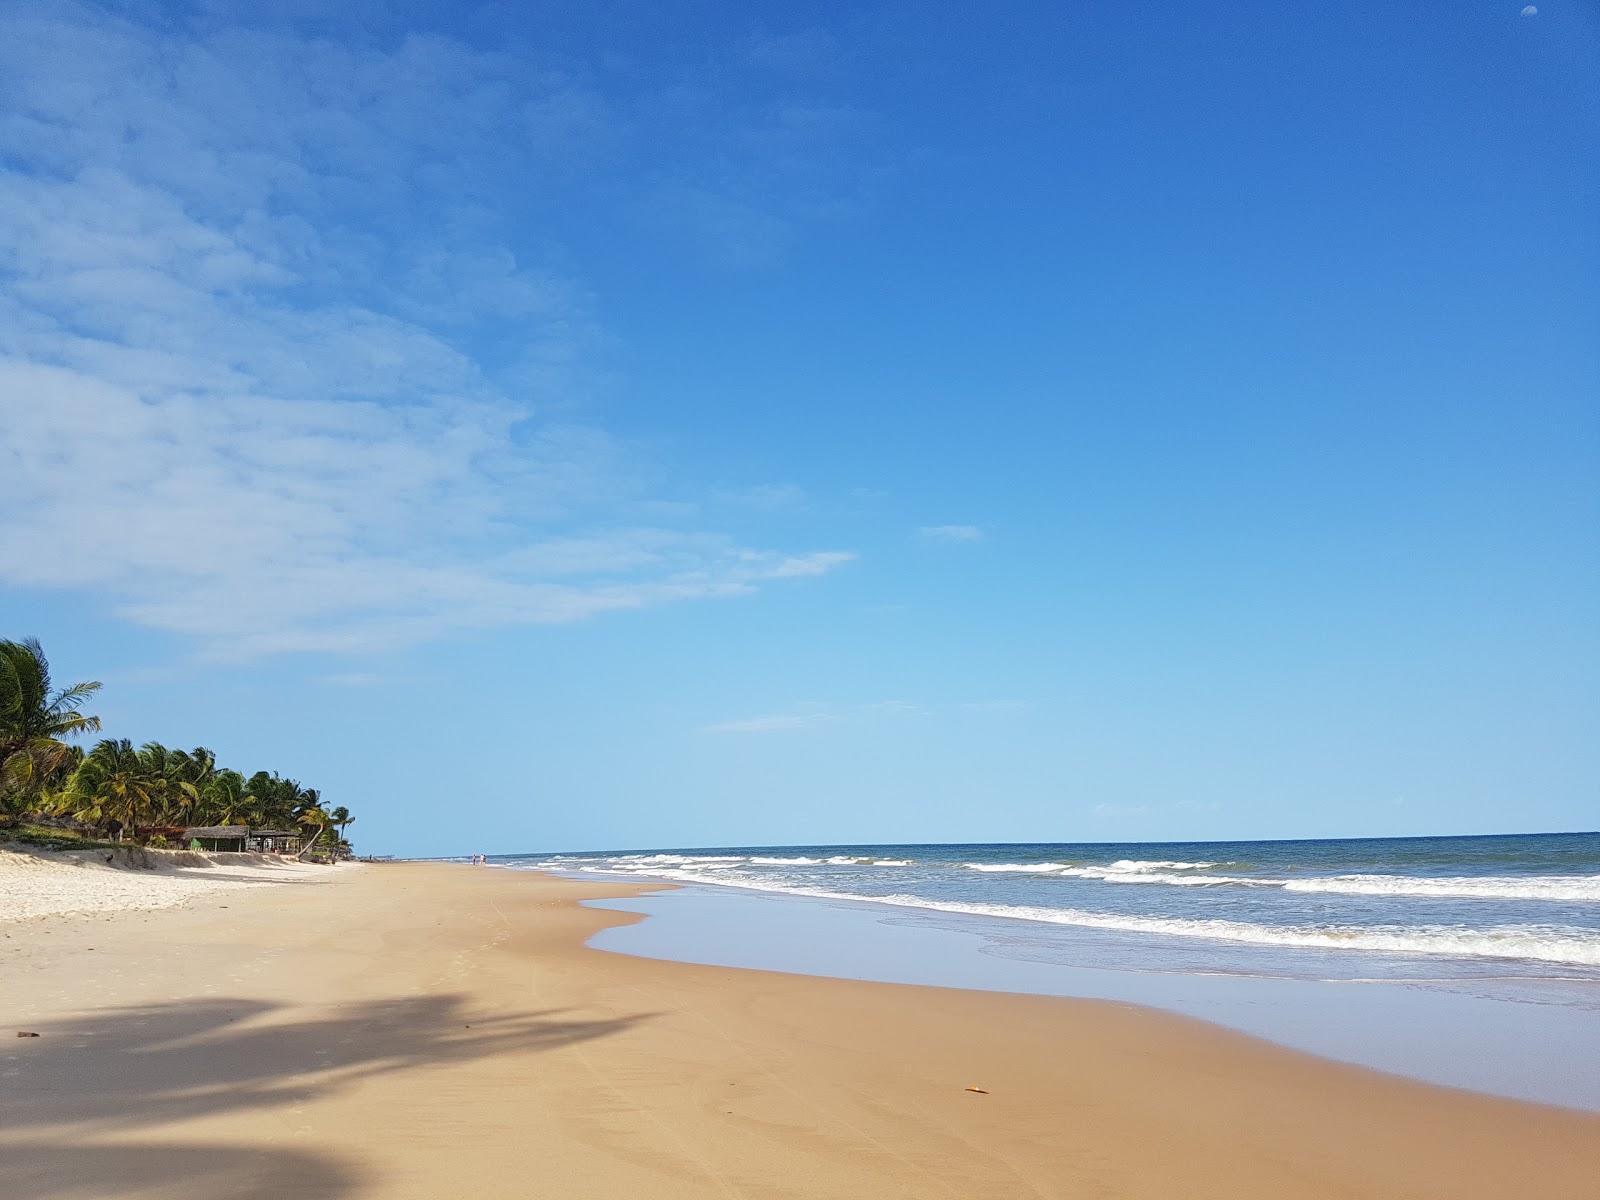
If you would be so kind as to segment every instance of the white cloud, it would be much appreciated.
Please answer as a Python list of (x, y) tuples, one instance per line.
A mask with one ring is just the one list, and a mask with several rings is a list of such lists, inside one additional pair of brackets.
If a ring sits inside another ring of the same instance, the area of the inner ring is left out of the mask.
[(863, 715), (927, 715), (927, 710), (910, 702), (899, 700), (887, 700), (858, 706), (855, 711)]
[(582, 409), (592, 350), (606, 341), (580, 285), (519, 258), (489, 201), (505, 188), (508, 157), (538, 180), (541, 151), (569, 166), (572, 139), (608, 120), (601, 100), (499, 55), (416, 34), (389, 53), (238, 29), (187, 41), (64, 4), (0, 13), (0, 211), (7, 212), (0, 248), (0, 470), (6, 482), (0, 537), (0, 585), (89, 591), (130, 622), (196, 637), (215, 655), (244, 656), (291, 650), (368, 651), (441, 636), (460, 628), (567, 621), (677, 600), (742, 595), (769, 581), (823, 574), (853, 557), (838, 551), (791, 554), (745, 547), (714, 531), (636, 523), (640, 512), (669, 523), (672, 504), (641, 494), (626, 446), (572, 414)]
[(803, 729), (834, 719), (829, 713), (808, 713), (763, 716), (704, 726), (699, 732), (711, 734), (740, 734), (786, 732)]
[(319, 402), (164, 394), (150, 400), (80, 371), (0, 362), (0, 449), (13, 490), (0, 536), (0, 579), (23, 586), (90, 589), (112, 598), (117, 613), (142, 625), (200, 637), (220, 653), (251, 655), (286, 650), (372, 650), (432, 638), (463, 627), (562, 622), (674, 600), (746, 594), (763, 581), (822, 574), (851, 558), (840, 552), (787, 555), (746, 549), (715, 533), (627, 527), (544, 535), (528, 532), (569, 510), (596, 507), (590, 494), (606, 490), (610, 446), (594, 431), (550, 428), (519, 440), (515, 424), (495, 403), (461, 401), (398, 407), (363, 401)]
[(920, 528), (919, 533), (924, 540), (945, 543), (974, 543), (982, 540), (984, 536), (982, 529), (972, 525), (951, 524), (953, 525), (924, 526)]
[(760, 716), (703, 726), (698, 732), (706, 734), (739, 734), (793, 732), (826, 723), (863, 720), (874, 717), (919, 716), (927, 715), (927, 710), (903, 700), (889, 700), (841, 707), (833, 704), (813, 703), (798, 705), (793, 712)]

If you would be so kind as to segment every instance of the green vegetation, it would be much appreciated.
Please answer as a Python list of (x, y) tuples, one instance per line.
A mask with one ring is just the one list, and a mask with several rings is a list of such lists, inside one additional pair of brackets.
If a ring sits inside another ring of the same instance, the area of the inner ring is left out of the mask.
[(0, 641), (0, 837), (66, 848), (129, 840), (142, 845), (180, 845), (184, 828), (233, 825), (298, 832), (308, 853), (348, 852), (345, 829), (356, 820), (345, 807), (326, 809), (318, 791), (264, 770), (249, 776), (217, 765), (213, 752), (203, 747), (185, 751), (149, 741), (136, 749), (128, 739), (101, 739), (87, 753), (67, 740), (102, 729), (100, 719), (80, 711), (102, 686), (90, 681), (58, 690), (53, 687), (47, 661), (38, 640)]
[(71, 850), (116, 848), (117, 843), (95, 838), (83, 832), (69, 828), (23, 823), (9, 826), (0, 826), (0, 841), (18, 843), (51, 850)]

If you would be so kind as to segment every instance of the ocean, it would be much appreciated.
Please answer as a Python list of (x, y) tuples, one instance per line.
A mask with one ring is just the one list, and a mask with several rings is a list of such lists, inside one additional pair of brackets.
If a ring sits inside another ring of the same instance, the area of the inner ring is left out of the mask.
[(496, 862), (572, 873), (640, 877), (881, 905), (896, 912), (983, 917), (998, 954), (1105, 968), (1338, 979), (1483, 978), (1600, 982), (1600, 833), (1530, 835), (1231, 842), (973, 844), (702, 848), (636, 852), (513, 856)]
[(648, 958), (889, 982), (1090, 998), (1164, 1008), (1316, 1054), (1453, 1087), (1600, 1112), (1600, 833), (1295, 841), (722, 847), (605, 853), (498, 856), (496, 866), (550, 871), (571, 877), (671, 881), (680, 889), (589, 903), (649, 918), (603, 930), (589, 943), (596, 948)]

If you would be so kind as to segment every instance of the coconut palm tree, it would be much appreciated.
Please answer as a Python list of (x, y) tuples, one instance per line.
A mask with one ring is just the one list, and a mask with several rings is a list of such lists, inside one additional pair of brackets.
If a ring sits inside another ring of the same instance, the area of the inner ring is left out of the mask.
[(188, 823), (201, 802), (202, 791), (215, 773), (215, 755), (205, 747), (196, 747), (194, 751), (171, 750), (157, 742), (148, 742), (138, 751), (153, 782), (158, 780), (160, 819), (171, 824)]
[(215, 753), (204, 747), (196, 747), (191, 751), (173, 751), (170, 777), (179, 814), (187, 825), (200, 823), (193, 818), (201, 809), (205, 789), (216, 775)]
[(246, 813), (256, 804), (255, 797), (251, 794), (241, 773), (233, 770), (224, 769), (216, 772), (204, 786), (201, 797), (201, 805), (196, 817), (197, 823), (219, 825), (248, 824)]
[(145, 757), (126, 739), (105, 739), (96, 744), (72, 777), (65, 798), (74, 817), (92, 824), (102, 832), (114, 825), (118, 840), (129, 830), (137, 839), (139, 827), (151, 823), (164, 792), (164, 780), (152, 773)]
[(183, 781), (193, 784), (197, 791), (203, 791), (215, 775), (217, 770), (215, 753), (204, 747), (196, 747), (190, 751), (177, 750), (172, 752), (174, 776)]
[(260, 771), (250, 777), (246, 786), (254, 801), (248, 811), (248, 824), (260, 828), (286, 828), (294, 824), (300, 807), (302, 790), (297, 781), (281, 777), (275, 773)]
[(350, 813), (347, 807), (340, 806), (333, 809), (330, 815), (331, 823), (338, 827), (339, 833), (339, 841), (347, 846), (348, 842), (345, 832), (348, 825), (355, 823), (355, 819)]
[(144, 815), (148, 823), (172, 824), (176, 815), (173, 810), (181, 797), (176, 788), (173, 776), (174, 762), (173, 752), (159, 742), (151, 741), (143, 744), (136, 752), (150, 798), (150, 812)]
[(53, 688), (47, 660), (37, 639), (27, 638), (20, 641), (0, 640), (0, 820), (12, 820), (38, 798), (39, 790), (69, 762), (72, 749), (64, 739), (100, 730), (100, 719), (78, 710), (102, 688), (99, 682), (82, 682), (60, 690)]
[(297, 824), (310, 828), (314, 831), (303, 843), (302, 853), (310, 852), (332, 823), (330, 814), (321, 806), (320, 793), (315, 789), (303, 789), (296, 786), (297, 792), (294, 819)]

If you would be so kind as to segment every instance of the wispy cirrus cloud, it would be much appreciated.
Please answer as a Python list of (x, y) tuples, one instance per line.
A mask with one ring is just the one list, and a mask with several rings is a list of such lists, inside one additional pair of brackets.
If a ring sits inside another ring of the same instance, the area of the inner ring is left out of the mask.
[(435, 638), (462, 628), (568, 621), (677, 600), (748, 594), (762, 582), (823, 574), (851, 559), (844, 551), (788, 554), (746, 548), (717, 533), (650, 527), (590, 527), (551, 534), (549, 525), (594, 508), (604, 514), (610, 447), (593, 430), (547, 427), (522, 440), (497, 405), (460, 402), (414, 406), (175, 394), (150, 399), (77, 370), (0, 362), (0, 394), (9, 397), (0, 445), (14, 489), (0, 536), (0, 578), (22, 586), (87, 589), (113, 597), (114, 611), (142, 625), (198, 637), (219, 653), (248, 656), (281, 651), (370, 651)]
[(838, 705), (813, 702), (796, 706), (791, 712), (764, 715), (703, 726), (698, 732), (705, 734), (764, 734), (793, 732), (828, 724), (885, 717), (926, 716), (926, 709), (899, 699), (852, 705)]
[(759, 734), (797, 731), (836, 719), (831, 714), (817, 712), (802, 714), (783, 714), (762, 716), (704, 726), (700, 732), (711, 734)]
[(9, 215), (0, 239), (0, 459), (7, 481), (0, 535), (0, 584), (91, 592), (128, 621), (197, 638), (211, 654), (240, 657), (287, 651), (373, 651), (477, 627), (567, 621), (672, 601), (746, 594), (769, 582), (826, 573), (853, 557), (845, 551), (769, 551), (662, 518), (626, 445), (580, 413), (602, 374), (593, 361), (608, 339), (580, 282), (541, 263), (515, 235), (516, 223), (556, 204), (592, 155), (621, 151), (642, 118), (567, 73), (534, 70), (514, 56), (419, 33), (386, 50), (253, 29), (144, 27), (89, 5), (0, 7), (0, 207)]
[(960, 524), (924, 526), (919, 529), (918, 534), (924, 541), (948, 544), (970, 544), (983, 540), (984, 536), (983, 530), (979, 526)]

